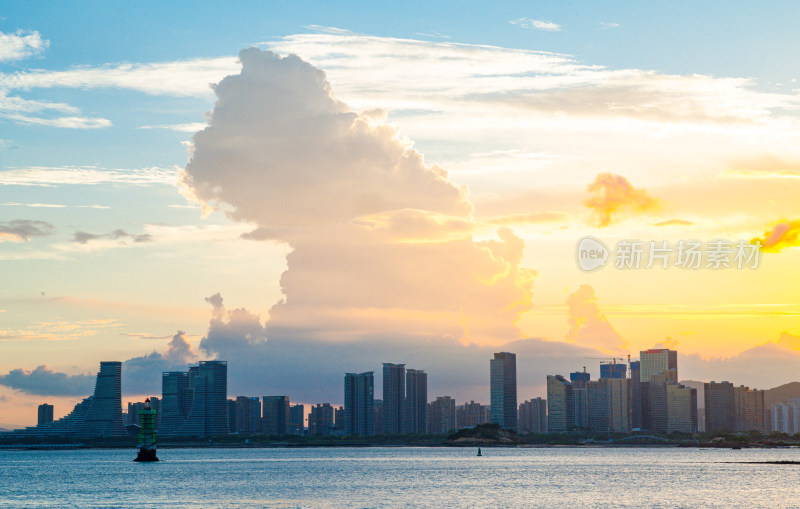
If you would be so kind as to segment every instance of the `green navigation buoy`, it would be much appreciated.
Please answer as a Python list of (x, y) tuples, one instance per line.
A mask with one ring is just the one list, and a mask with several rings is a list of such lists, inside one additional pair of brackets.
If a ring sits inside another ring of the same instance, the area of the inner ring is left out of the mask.
[(478, 449), (477, 456), (480, 457), (482, 456), (481, 450), (480, 446)]
[(155, 421), (156, 411), (150, 407), (150, 399), (146, 398), (144, 408), (139, 410), (140, 428), (138, 436), (138, 441), (139, 453), (134, 461), (141, 462), (150, 462), (159, 461), (156, 455), (155, 428)]

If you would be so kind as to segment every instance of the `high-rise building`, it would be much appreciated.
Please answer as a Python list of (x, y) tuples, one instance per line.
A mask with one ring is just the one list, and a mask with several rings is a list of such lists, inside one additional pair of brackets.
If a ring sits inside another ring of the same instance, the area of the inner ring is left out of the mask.
[(489, 406), (472, 401), (456, 407), (456, 429), (473, 428), (478, 425), (488, 423), (490, 418), (490, 410)]
[(697, 404), (697, 389), (679, 384), (666, 384), (668, 412), (667, 410), (667, 433), (678, 432), (692, 434), (697, 432), (698, 427)]
[(427, 432), (433, 434), (439, 434), (448, 433), (456, 429), (456, 409), (455, 400), (448, 396), (440, 396), (428, 405), (428, 422), (429, 424)]
[(192, 405), (193, 392), (189, 384), (189, 372), (162, 372), (162, 396), (161, 400), (162, 410), (162, 414), (160, 419), (159, 434), (164, 436), (177, 435), (185, 422)]
[(379, 435), (383, 434), (383, 401), (380, 399), (373, 399), (374, 417), (374, 426), (375, 434)]
[(228, 415), (228, 420), (230, 433), (235, 433), (237, 428), (237, 403), (235, 399), (230, 399), (227, 401)]
[(574, 372), (570, 373), (570, 382), (572, 387), (574, 406), (574, 426), (577, 428), (589, 429), (589, 414), (588, 383), (590, 380), (590, 374), (584, 371), (582, 372)]
[(191, 407), (183, 426), (179, 429), (177, 434), (185, 436), (217, 436), (229, 433), (229, 429), (227, 405), (227, 361), (200, 361), (198, 366), (192, 366), (189, 370), (189, 384), (193, 394)]
[(38, 406), (37, 419), (37, 425), (41, 425), (53, 422), (53, 405), (45, 403)]
[(667, 383), (677, 383), (678, 379), (677, 368), (677, 351), (666, 349), (652, 349), (640, 352), (640, 364), (639, 373), (641, 382), (649, 382), (652, 376), (664, 375)]
[(678, 379), (677, 364), (677, 352), (669, 349), (652, 349), (640, 352), (639, 370), (640, 388), (640, 405), (642, 420), (642, 428), (657, 432), (667, 432), (668, 418), (667, 384), (676, 384)]
[(626, 378), (616, 378), (608, 377), (588, 383), (589, 415), (589, 428), (596, 432), (610, 432), (625, 433), (630, 431), (629, 392), (630, 381)]
[(408, 369), (406, 372), (406, 395), (404, 409), (404, 422), (403, 433), (425, 433), (427, 425), (426, 413), (427, 411), (427, 374), (422, 370)]
[(640, 361), (630, 361), (630, 387), (631, 425), (632, 429), (642, 429), (642, 396), (640, 372)]
[(126, 433), (122, 419), (121, 388), (121, 362), (114, 361), (110, 362), (101, 362), (97, 375), (94, 394), (78, 403), (69, 414), (63, 418), (20, 430), (15, 430), (14, 434), (28, 436), (75, 436), (83, 438), (124, 436)]
[(262, 432), (267, 435), (274, 435), (281, 436), (289, 434), (290, 408), (290, 398), (287, 396), (263, 396)]
[(573, 388), (570, 382), (560, 375), (547, 375), (547, 400), (548, 432), (564, 432), (573, 429), (575, 421), (574, 416), (574, 405)]
[(295, 435), (303, 435), (305, 427), (305, 418), (304, 405), (302, 404), (290, 405), (290, 410), (289, 433)]
[(723, 433), (732, 432), (736, 429), (734, 388), (732, 383), (725, 381), (718, 383), (714, 381), (704, 384), (705, 424), (707, 433)]
[(518, 426), (521, 433), (547, 433), (547, 403), (540, 396), (524, 402), (519, 405), (519, 411)]
[(743, 432), (756, 431), (764, 433), (767, 429), (765, 418), (765, 391), (754, 389), (744, 386), (734, 387), (735, 428), (736, 432)]
[(228, 424), (233, 432), (244, 434), (254, 434), (259, 432), (261, 416), (261, 403), (258, 397), (238, 396), (235, 400), (235, 409), (234, 422)]
[[(374, 373), (372, 371), (361, 373), (346, 373), (344, 379), (344, 416), (343, 431), (345, 435), (356, 436), (370, 436), (376, 434), (376, 416), (374, 394)], [(384, 383), (386, 383), (386, 367), (384, 363)]]
[(334, 408), (334, 429), (338, 432), (344, 432), (344, 406), (339, 406)]
[(490, 384), (491, 406), (491, 422), (497, 424), (502, 428), (517, 430), (517, 392), (516, 369), (516, 354), (507, 352), (494, 353), (494, 358), (490, 360)]
[(394, 434), (401, 433), (403, 429), (403, 407), (405, 400), (405, 364), (401, 364), (383, 363), (383, 405), (382, 409), (383, 417), (383, 425), (382, 430), (384, 434)]
[(627, 364), (613, 362), (613, 363), (604, 362), (600, 364), (600, 379), (611, 378), (627, 378)]
[(313, 436), (318, 435), (331, 435), (334, 429), (334, 408), (328, 403), (313, 405), (308, 417), (309, 427), (309, 435)]

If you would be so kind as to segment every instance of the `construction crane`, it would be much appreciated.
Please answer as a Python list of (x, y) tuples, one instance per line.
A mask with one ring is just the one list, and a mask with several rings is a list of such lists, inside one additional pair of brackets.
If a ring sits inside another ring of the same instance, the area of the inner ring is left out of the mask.
[[(623, 362), (626, 359), (623, 357), (606, 357), (602, 358), (594, 357), (586, 357), (586, 359), (595, 360), (605, 361), (608, 363), (612, 364), (612, 373), (616, 372), (616, 367), (617, 361)], [(628, 363), (630, 363), (630, 354), (627, 355)]]

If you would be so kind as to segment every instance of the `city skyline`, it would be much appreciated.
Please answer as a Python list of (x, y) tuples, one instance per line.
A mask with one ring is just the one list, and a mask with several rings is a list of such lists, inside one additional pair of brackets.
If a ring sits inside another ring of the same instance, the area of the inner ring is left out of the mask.
[[(63, 3), (50, 10), (10, 4), (0, 20), (0, 427), (34, 424), (38, 404), (47, 399), (58, 417), (92, 391), (97, 363), (112, 358), (121, 362), (123, 395), (135, 401), (160, 391), (161, 373), (186, 372), (201, 359), (230, 361), (230, 387), (236, 394), (295, 394), (298, 401), (341, 400), (341, 374), (373, 371), (389, 358), (425, 372), (429, 397), (448, 394), (462, 402), (484, 393), (486, 359), (498, 351), (514, 352), (528, 363), (517, 376), (518, 403), (546, 394), (545, 372), (573, 373), (590, 359), (661, 348), (677, 349), (684, 380), (723, 380), (736, 372), (737, 382), (762, 389), (793, 381), (800, 356), (800, 306), (798, 302), (800, 145), (796, 15), (800, 7), (788, 1), (759, 7), (745, 2), (672, 3), (668, 6), (499, 3), (380, 6), (354, 3), (351, 9), (305, 3), (289, 7), (246, 1), (236, 9), (178, 1), (166, 7)], [(581, 242), (613, 256), (590, 272), (576, 260)], [(679, 247), (694, 242), (706, 247), (697, 270), (678, 267)], [(757, 267), (736, 268), (735, 245), (761, 243)], [(634, 246), (645, 247), (640, 268), (618, 262)], [(726, 245), (734, 266), (713, 266)], [(769, 38), (751, 24), (756, 18), (768, 28)]]

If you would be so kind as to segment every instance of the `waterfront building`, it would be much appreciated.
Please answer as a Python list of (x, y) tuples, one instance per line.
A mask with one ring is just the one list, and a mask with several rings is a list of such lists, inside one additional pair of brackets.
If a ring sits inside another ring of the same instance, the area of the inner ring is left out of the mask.
[(456, 407), (456, 429), (473, 428), (478, 425), (488, 423), (490, 418), (490, 410), (489, 406), (472, 401)]
[(631, 429), (642, 429), (642, 396), (640, 372), (640, 361), (631, 361), (629, 366), (630, 370), (630, 395)]
[(668, 410), (667, 413), (667, 433), (678, 432), (692, 434), (697, 432), (698, 428), (697, 397), (697, 389), (679, 384), (666, 384)]
[(490, 372), (491, 422), (497, 424), (502, 428), (517, 430), (517, 391), (516, 368), (516, 354), (507, 352), (494, 353), (494, 358), (490, 360)]
[(640, 388), (639, 388), (642, 428), (656, 432), (667, 432), (668, 420), (667, 384), (677, 384), (678, 379), (677, 362), (677, 352), (669, 349), (651, 349), (640, 352), (639, 371)]
[(403, 407), (404, 420), (403, 433), (425, 433), (427, 426), (427, 375), (423, 370), (409, 369), (406, 372), (406, 396), (405, 403)]
[(162, 396), (161, 400), (162, 410), (160, 419), (159, 434), (164, 436), (177, 435), (185, 422), (192, 405), (193, 393), (189, 383), (189, 372), (172, 371), (174, 372), (162, 372)]
[[(356, 436), (370, 436), (376, 434), (376, 416), (374, 394), (374, 373), (371, 371), (362, 373), (346, 373), (344, 379), (344, 398), (345, 402), (343, 416), (343, 424), (342, 428), (345, 435)], [(387, 372), (384, 367), (384, 377)], [(381, 413), (376, 413), (381, 417)]]
[(539, 397), (524, 402), (519, 405), (518, 427), (520, 433), (547, 433), (547, 401)]
[(607, 377), (596, 381), (591, 381), (587, 384), (589, 404), (589, 428), (596, 432), (607, 432), (626, 433), (630, 431), (629, 390), (630, 383), (628, 379)]
[(126, 436), (122, 418), (121, 389), (121, 361), (100, 362), (100, 368), (97, 374), (95, 387), (93, 395), (79, 402), (68, 415), (60, 419), (19, 430), (15, 430), (15, 435), (32, 436), (57, 436), (86, 438)]
[(403, 432), (403, 408), (406, 396), (405, 391), (406, 386), (405, 379), (405, 364), (401, 364), (383, 363), (383, 405), (382, 409), (383, 419), (382, 433), (387, 434), (396, 434)]
[(734, 387), (735, 431), (742, 432), (757, 431), (763, 433), (767, 432), (767, 424), (765, 420), (765, 391), (754, 389), (744, 386)]
[(53, 412), (54, 408), (53, 405), (45, 403), (38, 406), (37, 415), (37, 425), (41, 425), (53, 422)]
[(295, 435), (303, 435), (305, 428), (305, 408), (303, 404), (290, 405), (289, 433)]
[(705, 420), (706, 432), (711, 433), (728, 433), (732, 432), (736, 429), (734, 388), (732, 383), (725, 381), (719, 383), (712, 381), (704, 384)]
[(235, 400), (234, 422), (229, 422), (231, 431), (242, 434), (254, 434), (259, 432), (261, 417), (261, 403), (258, 397), (238, 396)]
[(237, 403), (235, 399), (230, 399), (227, 401), (228, 415), (228, 420), (230, 433), (235, 433), (237, 428)]
[(328, 403), (323, 403), (312, 406), (308, 417), (309, 427), (309, 435), (313, 436), (318, 435), (322, 435), (326, 436), (332, 434), (334, 429), (334, 408)]
[(570, 382), (560, 375), (547, 375), (547, 396), (546, 400), (547, 404), (548, 432), (563, 432), (571, 430), (575, 427), (573, 388)]
[(587, 384), (590, 380), (590, 374), (584, 371), (582, 372), (574, 372), (570, 373), (570, 382), (572, 386), (574, 409), (574, 425), (576, 428), (589, 429), (589, 405)]
[(283, 436), (289, 434), (290, 408), (290, 398), (287, 396), (263, 396), (262, 432), (267, 435)]
[(192, 401), (190, 409), (183, 425), (176, 434), (184, 436), (217, 436), (229, 433), (228, 413), (227, 408), (227, 361), (200, 361), (198, 366), (192, 366), (189, 370), (189, 385), (192, 392)]
[(456, 407), (455, 400), (449, 396), (440, 396), (428, 405), (428, 428), (427, 432), (431, 434), (441, 434), (455, 431), (456, 427)]

